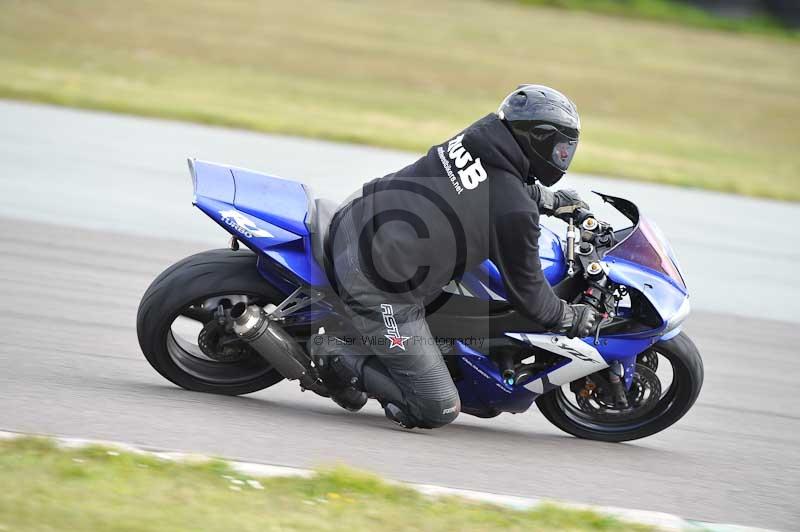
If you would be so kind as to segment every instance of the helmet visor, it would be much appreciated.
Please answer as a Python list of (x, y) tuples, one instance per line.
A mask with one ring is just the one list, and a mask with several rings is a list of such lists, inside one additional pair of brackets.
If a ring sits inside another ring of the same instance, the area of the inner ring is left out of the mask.
[(532, 127), (532, 145), (535, 151), (546, 161), (562, 172), (566, 172), (574, 156), (578, 143), (578, 135), (576, 131), (573, 136), (568, 134), (549, 124), (541, 124)]

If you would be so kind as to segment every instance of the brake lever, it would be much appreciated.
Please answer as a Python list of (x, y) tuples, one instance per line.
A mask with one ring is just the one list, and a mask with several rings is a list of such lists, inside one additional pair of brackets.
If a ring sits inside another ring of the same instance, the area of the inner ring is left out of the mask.
[(594, 344), (595, 346), (600, 345), (599, 337), (600, 335), (601, 328), (604, 320), (608, 318), (608, 312), (601, 314), (601, 318), (598, 322), (596, 328), (594, 340)]

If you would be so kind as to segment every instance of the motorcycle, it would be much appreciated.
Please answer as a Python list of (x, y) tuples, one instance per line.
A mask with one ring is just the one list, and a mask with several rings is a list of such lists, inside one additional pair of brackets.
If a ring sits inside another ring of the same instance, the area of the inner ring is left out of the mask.
[[(462, 412), (489, 419), (502, 413), (523, 413), (535, 403), (543, 415), (558, 428), (580, 438), (621, 443), (663, 431), (687, 413), (699, 395), (703, 381), (703, 363), (697, 348), (680, 327), (690, 312), (688, 291), (674, 252), (656, 225), (626, 199), (597, 193), (633, 224), (620, 230), (584, 211), (571, 220), (564, 240), (543, 226), (538, 246), (544, 274), (558, 296), (570, 302), (592, 305), (602, 317), (592, 337), (572, 339), (545, 331), (519, 314), (506, 302), (503, 282), (495, 265), (487, 261), (444, 288), (449, 301), (426, 318), (440, 346), (461, 398)], [(320, 330), (341, 327), (344, 321), (334, 302), (336, 297), (324, 268), (324, 238), (336, 206), (331, 200), (315, 199), (304, 184), (234, 167), (192, 159), (188, 160), (194, 191), (193, 204), (231, 234), (229, 248), (203, 252), (183, 259), (161, 273), (143, 295), (136, 320), (140, 347), (152, 367), (168, 380), (188, 390), (230, 395), (249, 394), (272, 386), (283, 379), (298, 380), (302, 388), (325, 395), (324, 383), (318, 378), (307, 351), (307, 340)], [(474, 341), (475, 331), (482, 331), (481, 341)]]

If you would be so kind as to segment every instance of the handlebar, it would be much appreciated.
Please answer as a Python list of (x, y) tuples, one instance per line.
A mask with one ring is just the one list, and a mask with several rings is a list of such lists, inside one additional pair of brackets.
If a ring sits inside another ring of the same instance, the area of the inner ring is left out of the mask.
[(576, 225), (582, 225), (585, 220), (589, 218), (595, 218), (593, 213), (587, 209), (577, 208), (573, 214)]

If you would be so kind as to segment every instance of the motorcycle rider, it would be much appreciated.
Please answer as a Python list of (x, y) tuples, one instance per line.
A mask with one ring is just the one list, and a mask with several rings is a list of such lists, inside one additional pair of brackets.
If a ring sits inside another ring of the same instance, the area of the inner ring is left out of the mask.
[(543, 214), (569, 218), (576, 210), (589, 208), (574, 191), (551, 191), (546, 188), (557, 183), (568, 169), (578, 144), (580, 121), (575, 105), (562, 93), (541, 85), (521, 85), (504, 99), (497, 112), (485, 116), (405, 168), (365, 184), (357, 197), (346, 203), (335, 213), (326, 241), (327, 271), (350, 321), (360, 336), (352, 341), (340, 335), (315, 335), (309, 342), (310, 353), (335, 402), (353, 412), (365, 405), (368, 395), (379, 399), (388, 417), (404, 427), (437, 428), (454, 421), (460, 410), (459, 396), (441, 352), (428, 327), (425, 314), (444, 300), (441, 288), (490, 258), (502, 276), (508, 302), (522, 315), (548, 330), (572, 337), (588, 337), (597, 321), (596, 311), (585, 305), (571, 305), (556, 296), (544, 276), (538, 254), (539, 216)]

